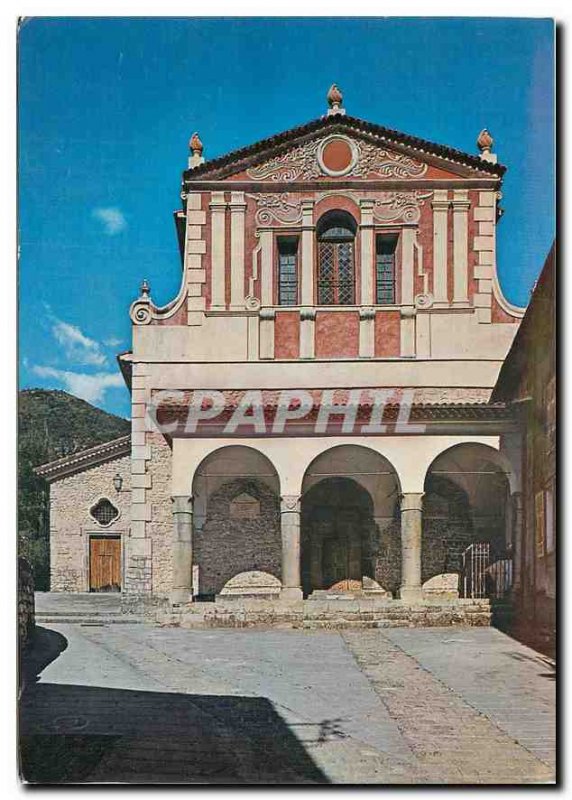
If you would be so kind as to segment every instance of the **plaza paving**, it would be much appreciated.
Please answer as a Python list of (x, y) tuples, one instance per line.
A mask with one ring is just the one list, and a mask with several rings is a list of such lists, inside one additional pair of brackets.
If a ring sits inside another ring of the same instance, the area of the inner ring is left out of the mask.
[(326, 631), (262, 630), (188, 630), (139, 624), (106, 625), (44, 624), (26, 661), (21, 708), (22, 764), (26, 777), (33, 782), (100, 782), (320, 784), (411, 783), (543, 783), (555, 780), (555, 684), (553, 663), (496, 630), (487, 628), (405, 629)]

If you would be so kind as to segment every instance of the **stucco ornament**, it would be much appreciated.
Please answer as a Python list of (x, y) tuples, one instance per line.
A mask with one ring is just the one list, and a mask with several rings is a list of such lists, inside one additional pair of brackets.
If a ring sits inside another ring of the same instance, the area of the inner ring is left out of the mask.
[[(327, 174), (320, 164), (319, 154), (322, 150), (324, 145), (331, 137), (324, 137), (297, 146), (246, 171), (252, 180), (269, 180), (277, 182), (290, 182), (298, 180), (311, 180)], [(347, 138), (356, 155), (350, 170), (344, 173), (346, 177), (366, 178), (371, 174), (386, 178), (408, 179), (423, 176), (427, 170), (427, 165), (408, 155), (366, 142), (360, 142)], [(346, 137), (338, 136), (340, 140)]]
[(250, 295), (245, 298), (245, 308), (250, 311), (258, 311), (261, 305), (260, 301), (256, 296)]
[(251, 195), (256, 200), (258, 208), (256, 215), (256, 220), (257, 224), (263, 226), (278, 222), (284, 224), (293, 224), (298, 222), (302, 219), (301, 204), (300, 200), (293, 199), (289, 193), (284, 192), (276, 194), (275, 193)]
[(429, 293), (423, 293), (415, 296), (415, 306), (420, 309), (428, 309), (432, 307), (434, 300), (433, 295)]
[(374, 144), (361, 142), (359, 146), (360, 154), (358, 163), (351, 172), (357, 176), (366, 177), (370, 172), (384, 177), (401, 178), (405, 179), (423, 176), (427, 170), (427, 164), (419, 161), (410, 156), (394, 151), (382, 148)]
[(431, 196), (431, 193), (424, 193), (416, 190), (409, 192), (390, 192), (384, 193), (375, 201), (374, 212), (374, 217), (378, 220), (384, 222), (393, 222), (401, 219), (405, 222), (414, 223), (418, 222), (420, 218), (420, 207), (424, 205), (424, 201)]
[(145, 325), (150, 323), (152, 318), (151, 310), (150, 287), (148, 282), (145, 278), (141, 285), (139, 298), (131, 305), (130, 312), (130, 317), (134, 324), (139, 325)]
[(250, 168), (247, 172), (248, 176), (255, 180), (264, 180), (269, 179), (276, 182), (280, 181), (287, 182), (299, 179), (308, 179), (317, 177), (320, 173), (316, 158), (316, 154), (320, 143), (319, 139), (296, 147), (257, 166)]

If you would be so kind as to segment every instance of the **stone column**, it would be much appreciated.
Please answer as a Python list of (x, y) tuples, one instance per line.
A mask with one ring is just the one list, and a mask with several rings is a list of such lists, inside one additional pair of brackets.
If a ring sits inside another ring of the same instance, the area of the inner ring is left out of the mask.
[(192, 598), (192, 561), (193, 499), (190, 495), (172, 496), (173, 529), (172, 552), (172, 568), (173, 574), (171, 598), (172, 603), (188, 603)]
[(402, 554), (400, 598), (408, 602), (416, 601), (422, 599), (421, 576), (422, 512), (423, 493), (409, 493), (401, 495), (401, 540)]
[(281, 598), (288, 600), (295, 600), (302, 599), (300, 557), (300, 495), (286, 495), (281, 497), (281, 507), (282, 563), (282, 587)]

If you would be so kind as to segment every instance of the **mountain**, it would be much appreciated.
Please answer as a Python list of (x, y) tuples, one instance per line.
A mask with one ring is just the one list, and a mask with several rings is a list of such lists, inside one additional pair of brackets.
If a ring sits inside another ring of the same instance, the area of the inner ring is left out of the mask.
[(126, 435), (130, 432), (130, 424), (128, 420), (115, 416), (95, 407), (83, 400), (60, 390), (28, 389), (19, 392), (18, 413), (18, 522), (19, 552), (31, 561), (35, 574), (36, 588), (46, 590), (49, 582), (49, 548), (48, 493), (46, 483), (33, 473), (33, 468), (39, 465), (86, 448)]

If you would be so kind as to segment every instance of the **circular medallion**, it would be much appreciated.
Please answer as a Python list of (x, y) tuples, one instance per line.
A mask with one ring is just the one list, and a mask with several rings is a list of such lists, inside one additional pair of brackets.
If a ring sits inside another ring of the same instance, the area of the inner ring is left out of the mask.
[(322, 142), (318, 152), (318, 162), (322, 171), (331, 176), (341, 176), (347, 174), (356, 165), (358, 154), (357, 149), (352, 141), (343, 136), (335, 135), (328, 138)]

